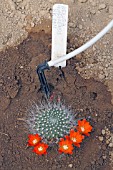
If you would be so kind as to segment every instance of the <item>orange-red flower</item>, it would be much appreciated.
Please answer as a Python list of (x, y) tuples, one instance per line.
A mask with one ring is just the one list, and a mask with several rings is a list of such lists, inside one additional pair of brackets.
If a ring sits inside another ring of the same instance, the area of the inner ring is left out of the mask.
[(80, 133), (86, 135), (86, 136), (90, 136), (89, 132), (93, 131), (92, 130), (92, 126), (88, 123), (90, 122), (86, 121), (86, 119), (82, 120), (78, 120), (78, 124), (77, 129)]
[(29, 140), (28, 141), (28, 146), (35, 146), (41, 141), (41, 137), (37, 134), (31, 134), (29, 135), (28, 136)]
[(46, 154), (47, 154), (47, 151), (48, 145), (44, 143), (39, 143), (34, 147), (33, 152), (34, 152), (39, 155)]
[(71, 141), (72, 141), (75, 146), (80, 147), (80, 144), (84, 138), (84, 136), (79, 133), (81, 132), (76, 132), (72, 129), (70, 132), (70, 136), (69, 136)]
[(68, 154), (72, 154), (73, 149), (74, 149), (72, 145), (72, 142), (70, 140), (66, 139), (67, 140), (61, 139), (59, 143), (59, 152), (62, 153), (62, 152)]

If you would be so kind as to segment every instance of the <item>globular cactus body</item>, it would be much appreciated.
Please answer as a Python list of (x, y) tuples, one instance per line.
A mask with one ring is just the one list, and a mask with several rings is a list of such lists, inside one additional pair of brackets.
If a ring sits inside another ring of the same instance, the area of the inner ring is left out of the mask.
[(44, 139), (49, 142), (50, 141), (57, 140), (57, 141), (64, 136), (69, 134), (70, 129), (72, 129), (75, 124), (75, 122), (73, 118), (73, 116), (70, 110), (65, 107), (64, 105), (60, 104), (49, 103), (47, 104), (41, 105), (39, 106), (35, 104), (33, 106), (30, 112), (30, 116), (28, 119), (28, 120), (30, 127), (32, 133), (37, 133)]

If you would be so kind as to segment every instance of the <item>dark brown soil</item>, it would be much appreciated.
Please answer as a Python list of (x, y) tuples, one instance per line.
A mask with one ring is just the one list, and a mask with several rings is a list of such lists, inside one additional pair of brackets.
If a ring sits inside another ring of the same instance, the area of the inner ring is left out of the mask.
[[(28, 114), (28, 110), (30, 106), (33, 101), (38, 102), (43, 98), (42, 92), (38, 91), (40, 86), (38, 78), (36, 72), (36, 66), (46, 60), (50, 60), (51, 46), (51, 34), (45, 34), (44, 30), (38, 33), (30, 33), (27, 39), (17, 47), (7, 49), (5, 52), (0, 53), (0, 119), (0, 148), (1, 153), (0, 156), (0, 170), (60, 170), (58, 169), (67, 170), (71, 169), (76, 170), (111, 170), (109, 158), (109, 154), (110, 148), (107, 147), (105, 141), (101, 142), (98, 140), (98, 136), (101, 135), (101, 131), (105, 126), (111, 129), (111, 123), (113, 120), (113, 108), (111, 104), (111, 96), (107, 89), (103, 84), (92, 79), (86, 80), (80, 77), (77, 72), (76, 67), (77, 62), (76, 58), (69, 60), (67, 64), (67, 67), (63, 69), (66, 78), (61, 77), (60, 72), (57, 68), (51, 68), (51, 70), (46, 72), (46, 76), (49, 83), (51, 83), (54, 87), (54, 91), (56, 94), (60, 93), (65, 101), (66, 105), (71, 107), (74, 113), (77, 114), (77, 118), (87, 118), (90, 122), (93, 127), (93, 131), (90, 137), (85, 139), (83, 143), (80, 148), (75, 150), (73, 156), (67, 155), (62, 156), (56, 151), (56, 147), (49, 149), (47, 156), (38, 156), (32, 152), (32, 148), (26, 148), (27, 137), (29, 133), (29, 129), (26, 128), (25, 123), (22, 119)], [(70, 40), (68, 44), (68, 49), (71, 49)], [(105, 155), (107, 159), (103, 159), (102, 155)], [(71, 43), (74, 44), (74, 39)]]

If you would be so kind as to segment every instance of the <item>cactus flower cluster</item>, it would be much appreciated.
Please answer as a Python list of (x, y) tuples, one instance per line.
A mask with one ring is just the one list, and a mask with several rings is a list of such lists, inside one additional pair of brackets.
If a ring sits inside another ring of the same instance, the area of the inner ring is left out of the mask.
[(84, 135), (89, 136), (91, 135), (89, 134), (92, 130), (92, 127), (88, 121), (85, 120), (87, 119), (82, 119), (84, 120), (80, 120), (79, 119), (78, 124), (75, 128), (76, 129), (72, 129), (71, 128), (70, 133), (69, 135), (64, 137), (65, 138), (60, 139), (59, 146), (59, 152), (64, 153), (72, 154), (74, 152), (72, 152), (74, 148), (73, 146), (80, 147), (80, 145), (85, 137)]
[[(78, 147), (80, 147), (80, 145), (85, 137), (85, 136), (89, 136), (91, 134), (88, 134), (92, 131), (92, 127), (88, 121), (85, 120), (87, 119), (82, 119), (84, 120), (78, 120), (77, 126), (76, 126), (72, 129), (70, 129), (69, 134), (60, 139), (58, 143), (58, 149), (59, 153), (72, 154), (75, 146)], [(31, 134), (27, 137), (29, 138), (28, 141), (28, 146), (32, 146), (34, 147), (33, 152), (34, 152), (39, 155), (46, 154), (47, 154), (47, 150), (49, 147), (49, 145), (45, 143), (41, 142), (43, 141), (42, 137), (38, 134)]]
[(48, 148), (55, 144), (57, 144), (59, 153), (72, 154), (75, 147), (80, 147), (80, 145), (84, 139), (85, 137), (91, 135), (89, 134), (92, 130), (92, 127), (89, 122), (85, 119), (81, 120), (76, 120), (75, 116), (69, 108), (65, 107), (62, 103), (59, 97), (56, 103), (53, 95), (51, 99), (45, 103), (39, 105), (35, 104), (32, 105), (29, 116), (27, 120), (29, 126), (30, 132), (28, 136), (28, 142), (27, 146), (33, 147), (33, 152), (34, 152), (39, 155), (42, 155), (47, 153)]

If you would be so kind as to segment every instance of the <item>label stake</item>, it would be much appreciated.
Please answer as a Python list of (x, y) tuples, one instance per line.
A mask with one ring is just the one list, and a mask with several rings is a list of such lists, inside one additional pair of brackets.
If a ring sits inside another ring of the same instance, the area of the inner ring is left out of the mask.
[[(58, 58), (64, 55), (66, 55), (67, 43), (67, 34), (68, 12), (68, 5), (60, 4), (56, 4), (53, 6), (52, 25), (52, 49), (51, 60), (53, 60)], [(66, 61), (62, 61), (64, 62), (59, 63), (56, 65), (54, 66), (56, 67), (60, 67), (58, 66), (65, 67), (66, 65)]]

